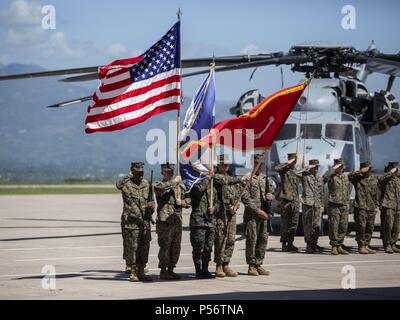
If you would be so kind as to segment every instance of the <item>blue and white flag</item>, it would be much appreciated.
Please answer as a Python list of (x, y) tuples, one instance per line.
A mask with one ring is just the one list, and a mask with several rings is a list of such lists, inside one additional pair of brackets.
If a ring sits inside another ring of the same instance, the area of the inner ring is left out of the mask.
[[(208, 75), (198, 90), (195, 97), (192, 101), (186, 113), (181, 134), (181, 147), (190, 140), (192, 134), (197, 133), (197, 139), (200, 139), (207, 134), (215, 122), (215, 74), (213, 66)], [(208, 165), (203, 165), (200, 159), (193, 160), (187, 164), (180, 164), (180, 174), (185, 185), (189, 190), (194, 183), (203, 180), (209, 171)]]

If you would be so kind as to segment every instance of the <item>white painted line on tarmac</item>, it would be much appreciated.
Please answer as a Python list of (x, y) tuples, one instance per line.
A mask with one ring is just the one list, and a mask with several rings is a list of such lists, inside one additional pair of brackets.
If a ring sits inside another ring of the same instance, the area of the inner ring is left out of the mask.
[[(96, 259), (121, 259), (122, 261), (122, 257), (123, 256), (120, 255), (116, 256), (92, 256), (72, 257), (62, 257), (56, 258), (58, 257), (46, 258), (25, 259), (22, 259), (14, 260), (14, 262), (24, 262), (45, 261), (52, 261), (71, 260), (75, 260)], [(148, 256), (151, 257), (158, 257), (158, 254), (152, 254)], [(191, 254), (180, 254), (180, 256), (184, 256), (191, 255), (193, 254), (189, 253)]]
[(117, 245), (113, 246), (90, 246), (70, 247), (61, 247), (63, 246), (57, 247), (45, 247), (25, 248), (0, 248), (0, 251), (22, 251), (41, 250), (45, 250), (72, 249), (87, 249), (106, 248), (122, 248), (122, 245), (117, 246)]

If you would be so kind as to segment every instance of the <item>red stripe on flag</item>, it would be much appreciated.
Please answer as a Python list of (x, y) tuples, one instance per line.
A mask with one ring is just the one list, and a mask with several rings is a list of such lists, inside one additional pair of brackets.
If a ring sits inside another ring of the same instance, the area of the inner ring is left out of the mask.
[(109, 119), (120, 115), (138, 110), (143, 108), (158, 101), (158, 100), (174, 96), (180, 96), (180, 89), (172, 89), (174, 90), (165, 91), (157, 95), (152, 96), (149, 98), (139, 103), (134, 104), (114, 110), (108, 112), (104, 112), (96, 115), (88, 115), (86, 119), (86, 123), (101, 121)]
[(144, 94), (153, 89), (161, 87), (164, 85), (169, 84), (176, 82), (180, 82), (180, 75), (175, 75), (162, 80), (156, 81), (145, 87), (138, 88), (116, 96), (112, 98), (102, 99), (95, 94), (93, 97), (95, 104), (91, 108), (103, 107), (138, 95)]
[(165, 112), (179, 109), (180, 105), (180, 103), (173, 103), (169, 104), (163, 105), (149, 112), (142, 116), (113, 125), (96, 129), (85, 128), (85, 133), (104, 132), (108, 132), (116, 130), (120, 130), (139, 123), (143, 122), (152, 116)]

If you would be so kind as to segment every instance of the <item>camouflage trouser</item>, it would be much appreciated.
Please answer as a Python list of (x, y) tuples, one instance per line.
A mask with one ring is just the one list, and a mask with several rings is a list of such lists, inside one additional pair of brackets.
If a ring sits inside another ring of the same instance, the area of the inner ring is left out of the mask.
[(123, 259), (126, 260), (126, 252), (127, 242), (124, 230), (125, 230), (124, 225), (121, 224), (121, 233), (123, 241)]
[(311, 206), (303, 204), (302, 207), (302, 217), (304, 232), (305, 243), (312, 245), (317, 245), (321, 230), (321, 207), (317, 206)]
[(192, 250), (192, 255), (194, 263), (209, 262), (211, 259), (212, 248), (214, 243), (215, 233), (215, 227), (190, 227), (190, 239), (193, 251)]
[(354, 208), (354, 216), (356, 231), (356, 240), (359, 246), (365, 246), (370, 244), (373, 233), (376, 213), (375, 211), (369, 211), (357, 208)]
[(127, 265), (134, 267), (145, 267), (148, 261), (149, 251), (150, 247), (150, 243), (147, 238), (145, 230), (143, 228), (139, 229), (130, 229), (124, 228), (123, 232), (126, 246), (125, 249), (125, 257)]
[(335, 205), (329, 204), (328, 207), (329, 229), (329, 237), (331, 246), (338, 246), (343, 244), (348, 228), (348, 218), (349, 214), (347, 205)]
[(383, 231), (382, 233), (384, 246), (396, 244), (399, 238), (400, 224), (399, 226), (400, 220), (400, 211), (392, 209), (386, 208), (382, 208), (383, 220), (381, 223), (383, 227)]
[(281, 235), (280, 242), (293, 242), (294, 240), (296, 231), (298, 226), (299, 218), (299, 203), (294, 201), (281, 200), (281, 220), (280, 231)]
[(179, 218), (173, 223), (169, 223), (157, 221), (156, 229), (158, 234), (159, 254), (158, 252), (159, 263), (158, 267), (160, 268), (175, 267), (179, 259), (181, 248), (182, 227), (182, 223)]
[(244, 228), (246, 240), (246, 263), (250, 265), (261, 266), (263, 263), (268, 242), (268, 229), (267, 231), (268, 222), (263, 220), (255, 219), (244, 219)]
[(215, 248), (214, 261), (217, 265), (221, 264), (225, 264), (229, 263), (232, 257), (234, 249), (236, 234), (236, 215), (231, 216), (228, 212), (226, 215), (227, 219), (217, 219), (216, 225), (215, 242)]

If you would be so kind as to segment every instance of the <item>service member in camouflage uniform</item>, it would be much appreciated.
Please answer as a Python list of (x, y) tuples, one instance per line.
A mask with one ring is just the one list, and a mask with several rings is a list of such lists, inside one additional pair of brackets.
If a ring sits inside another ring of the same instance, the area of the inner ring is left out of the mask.
[[(164, 280), (181, 279), (180, 275), (176, 274), (174, 270), (178, 261), (181, 249), (182, 225), (182, 208), (190, 208), (190, 198), (185, 192), (185, 188), (181, 183), (181, 176), (174, 177), (174, 165), (167, 163), (161, 165), (161, 173), (164, 180), (154, 183), (154, 190), (156, 195), (157, 205), (157, 216), (156, 229), (158, 237), (159, 250), (158, 257), (159, 258), (160, 278)], [(179, 188), (180, 195), (177, 193)]]
[(335, 255), (342, 254), (350, 254), (343, 246), (344, 241), (348, 228), (349, 204), (350, 201), (351, 185), (347, 177), (344, 173), (344, 163), (342, 159), (334, 159), (334, 166), (324, 174), (324, 182), (328, 184), (329, 195), (328, 206), (329, 228), (329, 234), (330, 244), (332, 248), (331, 254)]
[(394, 253), (400, 253), (400, 249), (395, 245), (399, 238), (400, 222), (400, 179), (398, 169), (398, 162), (389, 162), (388, 167), (387, 165), (388, 172), (383, 175), (379, 180), (379, 184), (382, 194), (382, 214), (383, 220), (381, 223), (383, 227), (383, 233), (382, 231), (384, 249), (386, 253), (392, 254)]
[(374, 229), (375, 218), (377, 209), (379, 204), (379, 198), (378, 179), (371, 174), (372, 170), (372, 164), (368, 161), (360, 164), (360, 170), (349, 174), (348, 177), (350, 181), (355, 187), (356, 194), (353, 206), (354, 208), (354, 216), (356, 231), (356, 240), (358, 244), (358, 252), (361, 254), (373, 254), (377, 252), (369, 247)]
[(280, 241), (282, 244), (282, 252), (298, 252), (298, 248), (294, 246), (295, 234), (298, 226), (299, 218), (299, 211), (300, 199), (298, 189), (300, 181), (294, 170), (297, 160), (297, 153), (292, 153), (288, 155), (288, 162), (276, 166), (275, 169), (279, 174), (281, 179), (281, 192), (280, 196), (281, 204), (281, 237)]
[(238, 274), (229, 267), (229, 265), (234, 249), (236, 234), (236, 214), (233, 214), (232, 210), (240, 191), (240, 183), (246, 179), (245, 177), (241, 178), (233, 177), (228, 174), (229, 167), (227, 155), (221, 155), (219, 158), (218, 170), (215, 176), (214, 180), (220, 206), (218, 212), (216, 212), (216, 226), (214, 260), (216, 264), (216, 277), (236, 277)]
[[(272, 201), (274, 197), (275, 187), (271, 179), (268, 180), (270, 192), (266, 194), (266, 176), (261, 173), (262, 163), (261, 163), (246, 187), (242, 195), (241, 199), (245, 207), (243, 218), (244, 229), (246, 240), (246, 263), (249, 265), (248, 274), (252, 276), (265, 275), (267, 276), (271, 273), (262, 267), (268, 242), (268, 221), (269, 217), (267, 213), (261, 209), (263, 205), (264, 201)], [(262, 155), (255, 155), (253, 161), (253, 167), (254, 169), (261, 160), (262, 162)]]
[(309, 165), (305, 170), (298, 173), (298, 174), (301, 179), (303, 189), (302, 200), (302, 216), (305, 241), (307, 245), (306, 249), (306, 253), (321, 253), (324, 249), (318, 245), (318, 241), (321, 230), (321, 216), (323, 208), (324, 194), (324, 182), (322, 176), (318, 175), (319, 165), (319, 161), (315, 159), (313, 160), (309, 160)]
[(214, 177), (214, 173), (212, 171), (209, 176), (200, 182), (196, 183), (191, 187), (190, 194), (192, 209), (190, 217), (190, 239), (193, 251), (192, 252), (193, 261), (195, 266), (196, 274), (196, 279), (207, 278), (214, 278), (208, 269), (209, 263), (211, 259), (212, 248), (215, 240), (215, 232), (216, 218), (214, 212), (218, 212), (219, 206), (217, 192), (214, 186), (213, 191), (213, 200), (211, 204), (211, 181)]
[(121, 191), (124, 202), (121, 225), (123, 225), (124, 252), (127, 266), (131, 266), (130, 281), (151, 281), (151, 277), (146, 275), (144, 270), (148, 260), (150, 243), (146, 233), (151, 231), (150, 223), (144, 219), (145, 208), (154, 209), (155, 205), (154, 202), (148, 202), (147, 199), (150, 187), (148, 181), (143, 179), (144, 162), (135, 162), (131, 164), (131, 173), (116, 183), (116, 187)]

